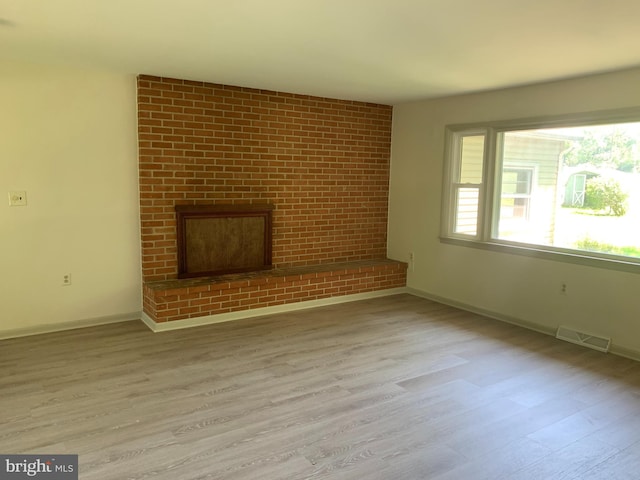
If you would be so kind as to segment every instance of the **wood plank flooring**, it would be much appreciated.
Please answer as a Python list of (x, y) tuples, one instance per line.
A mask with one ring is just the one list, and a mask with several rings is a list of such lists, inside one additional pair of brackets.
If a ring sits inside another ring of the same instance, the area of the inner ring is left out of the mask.
[(159, 480), (250, 479), (432, 479), (436, 480), (527, 479), (636, 479), (640, 470), (640, 363), (601, 353), (409, 295), (389, 297), (159, 334), (150, 333), (142, 323), (134, 322), (0, 341), (0, 453), (79, 453), (81, 480), (155, 479)]

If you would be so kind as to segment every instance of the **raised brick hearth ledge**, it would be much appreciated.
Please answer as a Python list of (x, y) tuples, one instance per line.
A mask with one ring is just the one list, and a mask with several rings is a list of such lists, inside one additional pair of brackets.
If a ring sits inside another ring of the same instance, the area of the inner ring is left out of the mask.
[(199, 317), (339, 296), (378, 291), (406, 286), (407, 263), (386, 259), (379, 259), (283, 268), (247, 273), (196, 278), (145, 282), (144, 287), (144, 312), (156, 323)]

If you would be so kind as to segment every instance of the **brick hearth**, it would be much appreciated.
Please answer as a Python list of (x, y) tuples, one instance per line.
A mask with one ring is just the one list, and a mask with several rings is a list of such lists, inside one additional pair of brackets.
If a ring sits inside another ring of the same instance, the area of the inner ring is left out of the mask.
[(406, 263), (389, 260), (371, 260), (366, 261), (283, 268), (259, 272), (190, 279), (146, 282), (144, 286), (144, 311), (155, 322), (164, 322), (292, 303), (401, 287), (406, 285)]

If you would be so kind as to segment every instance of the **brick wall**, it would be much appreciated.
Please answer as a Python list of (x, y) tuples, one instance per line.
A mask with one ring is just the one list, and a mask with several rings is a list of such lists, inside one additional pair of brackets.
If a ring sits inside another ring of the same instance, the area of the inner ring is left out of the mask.
[(156, 323), (186, 319), (300, 302), (401, 287), (406, 285), (406, 263), (387, 260), (375, 260), (321, 265), (313, 267), (297, 267), (251, 275), (226, 275), (223, 281), (210, 282), (205, 279), (193, 279), (176, 281), (148, 282), (144, 284), (143, 300), (145, 313)]
[(143, 277), (145, 281), (175, 279), (177, 274), (174, 204), (231, 203), (274, 203), (273, 261), (276, 268), (385, 258), (392, 107), (388, 106), (283, 93), (140, 75), (138, 81), (139, 171)]

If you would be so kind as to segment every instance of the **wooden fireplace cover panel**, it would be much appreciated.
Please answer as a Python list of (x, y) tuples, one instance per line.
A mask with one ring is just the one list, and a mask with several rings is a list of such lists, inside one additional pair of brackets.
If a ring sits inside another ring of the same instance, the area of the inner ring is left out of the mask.
[(265, 223), (262, 217), (222, 217), (218, 218), (190, 218), (185, 220), (186, 260), (187, 270), (192, 272), (225, 271), (244, 269), (259, 268), (263, 266), (264, 258), (264, 237)]
[(178, 231), (178, 250), (179, 278), (214, 275), (268, 269), (272, 266), (271, 251), (271, 214), (273, 207), (269, 205), (234, 205), (230, 206), (212, 205), (206, 206), (199, 205), (195, 206), (176, 206)]

